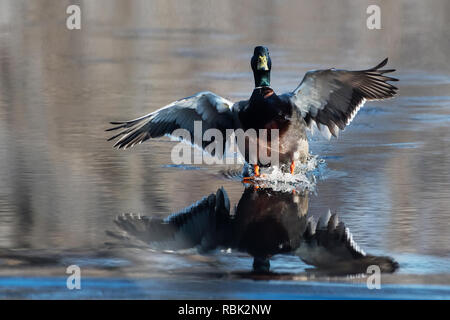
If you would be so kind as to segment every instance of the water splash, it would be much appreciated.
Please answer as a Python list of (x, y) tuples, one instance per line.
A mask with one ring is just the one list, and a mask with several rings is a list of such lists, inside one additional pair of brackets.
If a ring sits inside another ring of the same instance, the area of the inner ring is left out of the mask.
[[(315, 191), (315, 189), (317, 178), (322, 176), (325, 166), (325, 160), (320, 158), (316, 155), (310, 155), (306, 162), (297, 164), (294, 175), (290, 174), (288, 165), (276, 166), (265, 168), (260, 168), (261, 176), (254, 178), (246, 184), (252, 184), (259, 187), (266, 188), (270, 188), (276, 191), (289, 192), (294, 190), (301, 191), (307, 190), (311, 191)], [(244, 177), (254, 176), (252, 166), (245, 163), (243, 169), (229, 169), (221, 172), (222, 175), (228, 179), (239, 181), (242, 181)]]
[(294, 190), (307, 190), (314, 191), (316, 184), (316, 177), (315, 172), (320, 161), (317, 155), (311, 155), (306, 162), (297, 164), (295, 170), (294, 174), (291, 174), (287, 165), (283, 165), (279, 167), (275, 166), (267, 168), (262, 168), (260, 177), (255, 178), (256, 183), (272, 189), (275, 191), (283, 191), (288, 192)]

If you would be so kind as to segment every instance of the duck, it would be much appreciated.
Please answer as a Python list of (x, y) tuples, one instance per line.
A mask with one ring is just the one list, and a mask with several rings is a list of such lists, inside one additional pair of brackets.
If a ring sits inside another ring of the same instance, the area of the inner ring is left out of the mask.
[(398, 264), (392, 257), (373, 255), (365, 252), (353, 239), (352, 233), (336, 213), (331, 214), (330, 210), (322, 214), (308, 214), (308, 192), (296, 193), (275, 191), (270, 188), (256, 188), (250, 185), (245, 187), (240, 199), (234, 207), (231, 203), (226, 190), (222, 187), (187, 207), (164, 218), (126, 213), (118, 216), (113, 220), (118, 230), (109, 230), (107, 234), (123, 243), (127, 242), (131, 246), (144, 244), (148, 248), (159, 251), (169, 250), (173, 251), (195, 249), (201, 254), (207, 254), (219, 250), (227, 251), (231, 250), (249, 254), (253, 259), (253, 273), (266, 273), (270, 271), (270, 259), (279, 254), (295, 256), (318, 271), (323, 271), (335, 274), (352, 274), (365, 273), (369, 265), (378, 265), (382, 272), (391, 273), (398, 269)]
[[(306, 162), (309, 156), (309, 148), (307, 130), (318, 130), (328, 138), (335, 137), (349, 125), (366, 101), (382, 100), (394, 97), (399, 89), (389, 82), (399, 80), (386, 75), (396, 69), (381, 69), (388, 63), (388, 57), (374, 67), (363, 70), (351, 71), (333, 68), (308, 71), (294, 90), (277, 95), (271, 86), (271, 78), (272, 62), (268, 48), (264, 46), (256, 46), (250, 63), (254, 78), (254, 88), (249, 99), (235, 102), (229, 100), (209, 91), (200, 92), (188, 97), (177, 100), (157, 110), (135, 119), (126, 121), (110, 122), (113, 126), (106, 131), (120, 131), (107, 141), (116, 140), (114, 147), (118, 149), (127, 149), (150, 139), (172, 134), (178, 129), (184, 129), (194, 136), (194, 121), (201, 121), (203, 134), (209, 129), (215, 129), (225, 136), (228, 130), (256, 130), (256, 141), (247, 140), (243, 146), (239, 145), (239, 151), (244, 157), (247, 165), (252, 165), (253, 174), (245, 178), (250, 179), (261, 176), (260, 167), (267, 167), (273, 164), (262, 161), (261, 151), (279, 161), (277, 165), (293, 175), (297, 164)], [(267, 133), (263, 136), (260, 129), (277, 130), (278, 135), (276, 144)], [(207, 143), (194, 140), (189, 142), (207, 150)], [(255, 143), (257, 147), (256, 155), (251, 153), (250, 143)]]

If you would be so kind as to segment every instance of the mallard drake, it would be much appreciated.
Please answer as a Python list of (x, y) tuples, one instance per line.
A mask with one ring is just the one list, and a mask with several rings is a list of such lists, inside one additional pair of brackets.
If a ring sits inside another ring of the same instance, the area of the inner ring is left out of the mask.
[[(335, 136), (348, 125), (366, 101), (390, 98), (396, 94), (397, 88), (388, 82), (399, 80), (385, 75), (395, 69), (380, 70), (387, 64), (387, 58), (373, 68), (357, 71), (330, 69), (308, 71), (296, 89), (278, 96), (270, 86), (270, 75), (272, 63), (268, 48), (261, 46), (256, 46), (251, 61), (251, 67), (253, 71), (255, 87), (249, 99), (234, 103), (211, 92), (203, 92), (181, 99), (153, 112), (133, 120), (110, 123), (116, 126), (106, 131), (123, 129), (107, 141), (119, 138), (114, 147), (126, 149), (149, 139), (172, 134), (176, 129), (181, 128), (188, 130), (192, 137), (194, 133), (194, 121), (202, 121), (202, 133), (211, 128), (219, 129), (225, 138), (227, 129), (279, 129), (279, 144), (277, 150), (270, 147), (270, 142), (261, 143), (258, 136), (258, 147), (268, 148), (266, 155), (277, 151), (280, 164), (294, 174), (296, 162), (304, 162), (309, 154), (306, 130), (315, 126), (327, 136)], [(255, 176), (259, 176), (259, 167), (262, 163), (258, 157), (253, 163)], [(239, 150), (249, 162), (247, 145), (244, 150)], [(203, 142), (200, 147), (207, 147)]]
[(142, 241), (155, 250), (183, 250), (195, 247), (201, 254), (219, 249), (231, 249), (248, 253), (254, 257), (253, 267), (255, 271), (269, 271), (271, 257), (278, 254), (296, 255), (307, 264), (336, 273), (364, 273), (369, 265), (378, 265), (382, 272), (394, 272), (398, 267), (398, 263), (388, 256), (376, 256), (367, 254), (355, 243), (349, 230), (336, 214), (332, 215), (329, 211), (317, 220), (312, 215), (308, 215), (308, 195), (301, 193), (282, 192), (259, 188), (250, 187), (245, 188), (237, 206), (232, 206), (225, 189), (221, 188), (188, 207), (164, 219), (127, 214), (118, 216), (114, 222), (119, 228), (120, 234), (112, 231), (107, 233), (111, 236), (131, 243), (136, 239)]

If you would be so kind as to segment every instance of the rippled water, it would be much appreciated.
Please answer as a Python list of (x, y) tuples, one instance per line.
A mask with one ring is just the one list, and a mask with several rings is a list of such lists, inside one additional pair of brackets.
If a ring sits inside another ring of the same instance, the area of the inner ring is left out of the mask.
[[(0, 0), (0, 234), (0, 297), (39, 298), (207, 298), (422, 297), (450, 297), (450, 81), (448, 29), (449, 3), (443, 0), (427, 4), (417, 1), (397, 1), (382, 4), (382, 30), (368, 30), (365, 25), (367, 3), (347, 1), (249, 1), (239, 6), (233, 2), (223, 1), (199, 7), (192, 1), (82, 1), (82, 30), (69, 31), (65, 27), (65, 4), (61, 2)], [(389, 66), (397, 69), (399, 96), (392, 100), (368, 103), (338, 139), (327, 141), (317, 136), (311, 136), (311, 150), (322, 163), (315, 172), (316, 183), (307, 205), (308, 215), (318, 217), (330, 210), (336, 212), (352, 233), (355, 241), (368, 253), (393, 257), (401, 266), (396, 273), (383, 276), (383, 289), (376, 292), (367, 290), (364, 278), (316, 274), (295, 255), (275, 255), (271, 261), (272, 274), (263, 276), (251, 273), (253, 260), (247, 252), (217, 250), (208, 254), (200, 254), (194, 249), (181, 252), (160, 252), (141, 246), (120, 246), (105, 231), (117, 230), (113, 219), (126, 211), (162, 219), (224, 186), (234, 209), (245, 188), (238, 180), (225, 178), (220, 172), (231, 169), (224, 166), (175, 167), (169, 158), (174, 141), (159, 139), (125, 151), (114, 150), (106, 140), (109, 121), (130, 119), (152, 111), (174, 100), (202, 90), (209, 90), (233, 100), (248, 98), (253, 87), (249, 61), (254, 45), (263, 44), (270, 48), (273, 62), (272, 85), (277, 92), (292, 90), (307, 70), (331, 67), (354, 69), (370, 67), (388, 56)], [(82, 269), (82, 291), (70, 291), (65, 288), (66, 266), (77, 263)]]

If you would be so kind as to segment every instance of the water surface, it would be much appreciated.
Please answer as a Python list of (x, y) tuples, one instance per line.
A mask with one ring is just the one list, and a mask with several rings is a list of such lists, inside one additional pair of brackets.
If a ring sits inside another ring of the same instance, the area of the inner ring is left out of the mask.
[[(240, 5), (226, 1), (199, 6), (196, 1), (82, 1), (82, 30), (69, 31), (65, 28), (66, 4), (62, 2), (2, 0), (0, 8), (0, 297), (39, 298), (300, 298), (323, 297), (448, 298), (450, 294), (450, 83), (448, 28), (449, 2), (436, 0), (430, 4), (419, 1), (399, 1), (382, 3), (382, 30), (368, 30), (365, 26), (367, 1), (250, 1)], [(398, 272), (383, 277), (383, 289), (374, 293), (366, 288), (364, 278), (317, 276), (307, 271), (309, 267), (296, 257), (276, 254), (271, 261), (271, 279), (256, 277), (250, 273), (253, 259), (246, 253), (217, 251), (204, 256), (194, 251), (179, 253), (153, 251), (146, 248), (112, 248), (104, 243), (112, 241), (105, 231), (115, 229), (113, 219), (126, 211), (162, 219), (224, 186), (234, 208), (245, 187), (238, 181), (226, 179), (220, 173), (225, 166), (173, 167), (170, 158), (170, 151), (175, 142), (159, 139), (125, 151), (114, 150), (105, 140), (109, 121), (130, 119), (152, 111), (174, 100), (207, 89), (232, 100), (248, 99), (253, 85), (249, 62), (254, 45), (268, 45), (273, 61), (272, 84), (277, 93), (295, 88), (307, 70), (332, 67), (355, 69), (372, 67), (388, 55), (389, 66), (397, 69), (399, 96), (391, 100), (367, 103), (338, 139), (327, 141), (317, 136), (311, 136), (311, 151), (325, 162), (317, 176), (315, 192), (309, 195), (308, 214), (319, 216), (329, 210), (338, 214), (351, 231), (355, 240), (366, 252), (393, 257), (400, 265)], [(85, 288), (79, 292), (65, 289), (65, 268), (71, 264), (81, 265)]]

